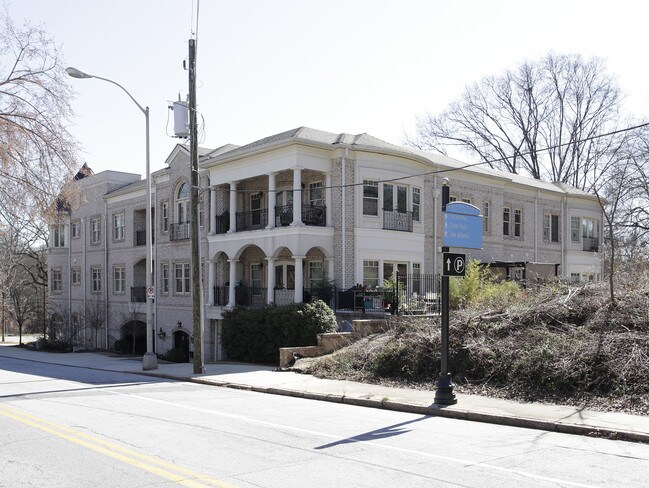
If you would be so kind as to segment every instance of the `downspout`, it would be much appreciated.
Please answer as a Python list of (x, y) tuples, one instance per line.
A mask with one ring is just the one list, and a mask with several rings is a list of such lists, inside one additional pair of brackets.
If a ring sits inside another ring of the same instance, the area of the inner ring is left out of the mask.
[[(72, 291), (71, 276), (72, 272), (71, 270), (72, 266), (71, 247), (71, 240), (70, 236), (71, 232), (69, 232), (71, 225), (66, 225), (66, 229), (67, 231), (64, 238), (67, 239), (68, 247), (68, 314), (69, 320), (72, 320)], [(85, 333), (84, 335), (84, 342), (85, 340)], [(68, 217), (71, 221), (69, 214)]]
[[(155, 211), (151, 215), (152, 222), (148, 223), (152, 228), (153, 254), (153, 270), (152, 274), (154, 279), (152, 285), (156, 292), (155, 296), (158, 296), (157, 286), (156, 271), (158, 265), (157, 256), (157, 247), (158, 239), (155, 239), (157, 226), (156, 224), (157, 220)], [(152, 318), (153, 322), (152, 327), (154, 332), (153, 337), (154, 343), (154, 352), (158, 353), (158, 340), (157, 335), (155, 332), (158, 331), (157, 322), (157, 301), (154, 297), (153, 304), (153, 316)], [(158, 204), (156, 184), (156, 179), (150, 176), (151, 180), (151, 192), (155, 191), (154, 200), (154, 210), (158, 209)]]
[(561, 207), (561, 221), (563, 225), (564, 234), (561, 240), (561, 274), (564, 278), (567, 277), (567, 271), (565, 267), (566, 259), (566, 236), (568, 235), (566, 231), (567, 225), (566, 223), (567, 207), (566, 197), (565, 194), (562, 198)]
[(105, 306), (106, 328), (105, 338), (106, 342), (106, 348), (108, 351), (109, 339), (109, 312), (108, 301), (109, 281), (108, 258), (108, 236), (109, 238), (108, 230), (107, 207), (107, 202), (108, 201), (104, 200), (104, 226), (105, 230), (104, 235), (104, 254), (105, 284), (104, 293), (105, 291)]
[(539, 193), (537, 189), (534, 201), (534, 223), (535, 221), (534, 230), (534, 262), (538, 262), (538, 223), (538, 208), (538, 199)]
[(346, 280), (346, 211), (345, 213), (346, 205), (346, 166), (348, 154), (348, 148), (344, 148), (343, 156), (341, 161), (342, 165), (342, 172), (341, 176), (342, 180), (342, 196), (341, 209), (342, 217), (341, 215), (342, 235), (342, 259), (341, 263), (342, 269), (342, 286), (345, 290), (347, 281)]
[[(87, 309), (86, 284), (87, 279), (86, 278), (85, 273), (87, 269), (86, 254), (87, 250), (86, 245), (86, 241), (87, 237), (86, 232), (85, 219), (81, 217), (81, 221), (82, 233), (81, 233), (83, 244), (83, 261), (82, 268), (84, 273), (81, 277), (82, 288), (83, 306), (84, 314)], [(95, 336), (94, 338), (96, 343), (97, 336), (95, 331)], [(97, 347), (97, 344), (94, 345)]]
[(437, 191), (437, 176), (434, 176), (433, 185), (433, 239), (434, 245), (433, 276), (436, 277), (438, 272), (438, 260), (437, 243), (438, 235), (437, 228), (438, 224), (437, 217), (438, 213), (437, 206), (438, 202)]

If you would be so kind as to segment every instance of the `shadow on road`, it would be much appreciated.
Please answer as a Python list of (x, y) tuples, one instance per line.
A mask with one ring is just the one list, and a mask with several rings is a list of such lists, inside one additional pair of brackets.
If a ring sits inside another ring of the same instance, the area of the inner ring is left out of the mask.
[(402, 428), (404, 426), (425, 420), (430, 419), (430, 416), (422, 416), (422, 417), (404, 422), (385, 427), (365, 433), (344, 439), (314, 448), (319, 450), (326, 449), (337, 446), (351, 443), (371, 441), (391, 437), (409, 432), (411, 430)]
[[(118, 385), (130, 385), (169, 382), (169, 379), (141, 375), (129, 372), (110, 371), (81, 364), (62, 364), (39, 360), (37, 354), (30, 355), (30, 357), (22, 357), (0, 354), (0, 398), (18, 397), (31, 395), (77, 391), (81, 391), (85, 389), (95, 389), (99, 387), (114, 387)], [(62, 385), (59, 390), (51, 384), (49, 380), (60, 380), (92, 385), (92, 387), (71, 388), (67, 385)], [(36, 376), (48, 379), (42, 380), (34, 380), (29, 376)], [(42, 384), (42, 389), (37, 388)]]

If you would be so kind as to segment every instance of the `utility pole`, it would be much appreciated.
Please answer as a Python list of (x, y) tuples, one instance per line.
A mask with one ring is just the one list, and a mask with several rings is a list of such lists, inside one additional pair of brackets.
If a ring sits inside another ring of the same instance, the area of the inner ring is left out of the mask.
[(5, 292), (3, 288), (2, 293), (2, 342), (5, 342)]
[(199, 188), (198, 147), (196, 112), (196, 43), (195, 39), (189, 39), (189, 119), (191, 175), (190, 179), (191, 191), (190, 195), (191, 254), (192, 300), (193, 334), (194, 355), (193, 360), (193, 368), (194, 374), (199, 374), (204, 372), (202, 353), (201, 295), (202, 291), (199, 257), (199, 214), (198, 210)]

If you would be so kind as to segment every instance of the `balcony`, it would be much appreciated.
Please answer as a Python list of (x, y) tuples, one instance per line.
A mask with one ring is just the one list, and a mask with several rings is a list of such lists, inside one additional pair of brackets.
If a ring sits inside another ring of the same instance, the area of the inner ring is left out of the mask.
[[(135, 246), (145, 246), (146, 244), (146, 230), (136, 230), (135, 235)], [(153, 233), (152, 236), (152, 244), (156, 243), (155, 242), (155, 233)]]
[(144, 286), (138, 286), (134, 287), (131, 287), (131, 302), (140, 303), (145, 303), (146, 301), (146, 287)]
[(230, 216), (229, 212), (225, 212), (220, 215), (216, 216), (216, 234), (223, 234), (227, 233), (230, 229)]
[(407, 232), (413, 232), (413, 223), (412, 212), (400, 212), (392, 210), (383, 210), (383, 230), (391, 230)]
[(310, 205), (302, 205), (302, 219), (303, 223), (307, 225), (318, 226), (326, 226), (326, 206), (322, 205)]
[(170, 224), (170, 233), (169, 235), (170, 241), (188, 240), (190, 237), (190, 226), (189, 222), (185, 222), (181, 223), (174, 223)]
[[(318, 226), (326, 226), (326, 206), (322, 205), (303, 204), (301, 210), (301, 217), (302, 221), (305, 225)], [(293, 205), (277, 206), (275, 208), (276, 217), (278, 226), (289, 226), (293, 221)]]
[(246, 212), (236, 212), (236, 231), (247, 231), (264, 229), (268, 224), (268, 209), (259, 209)]
[(585, 236), (581, 239), (583, 239), (583, 251), (594, 252), (598, 252), (598, 242), (599, 242), (598, 238), (594, 237), (587, 237)]
[[(266, 305), (267, 295), (267, 289), (260, 287), (252, 287), (244, 285), (239, 285), (235, 287), (235, 305), (239, 306), (260, 307)], [(228, 303), (230, 286), (215, 286), (213, 289), (213, 295), (214, 305), (219, 306), (226, 306)]]

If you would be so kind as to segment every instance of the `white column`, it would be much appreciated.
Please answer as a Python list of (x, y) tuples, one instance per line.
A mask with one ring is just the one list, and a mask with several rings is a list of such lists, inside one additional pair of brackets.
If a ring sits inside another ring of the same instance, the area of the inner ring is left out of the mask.
[(227, 233), (232, 233), (236, 232), (236, 223), (237, 201), (237, 182), (231, 182), (230, 185), (230, 196), (229, 194), (230, 200), (229, 210), (230, 224), (230, 229)]
[(295, 168), (293, 171), (293, 221), (291, 226), (303, 226), (302, 217), (302, 191), (301, 184), (302, 186), (301, 174), (302, 168)]
[(334, 280), (334, 258), (324, 258), (327, 263), (327, 271), (326, 280), (330, 282)]
[(217, 263), (214, 261), (208, 261), (208, 305), (212, 306), (216, 305), (214, 299), (214, 289), (216, 281), (216, 269)]
[(331, 173), (325, 173), (325, 195), (326, 217), (326, 226), (329, 227), (333, 226), (332, 215), (332, 178)]
[(217, 193), (216, 186), (212, 186), (210, 190), (210, 211), (209, 220), (210, 218), (209, 233), (212, 235), (216, 234), (216, 224), (217, 210), (216, 201)]
[(306, 256), (292, 256), (295, 261), (295, 286), (294, 303), (302, 303), (303, 301), (304, 275), (303, 277), (303, 261)]
[(276, 279), (275, 272), (275, 258), (271, 257), (266, 258), (267, 264), (267, 304), (274, 303), (274, 291)]
[(235, 286), (236, 284), (236, 273), (238, 260), (228, 260), (230, 265), (229, 282), (230, 283), (229, 290), (228, 302), (227, 307), (230, 308), (234, 308), (236, 304)]
[(276, 186), (275, 173), (272, 172), (268, 174), (268, 182), (269, 180), (268, 188), (268, 224), (266, 228), (270, 229), (275, 227), (275, 221), (276, 193)]

